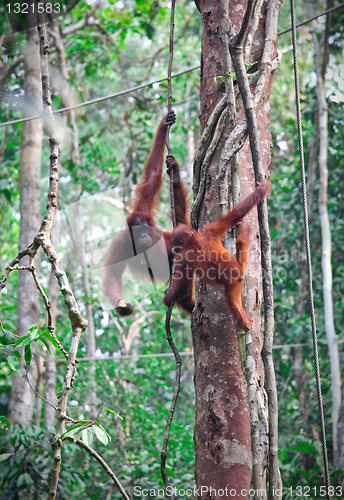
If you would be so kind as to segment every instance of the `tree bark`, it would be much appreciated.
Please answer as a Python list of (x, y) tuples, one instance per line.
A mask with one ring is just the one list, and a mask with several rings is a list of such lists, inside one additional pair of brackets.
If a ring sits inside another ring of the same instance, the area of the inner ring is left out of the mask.
[[(305, 378), (303, 368), (303, 355), (301, 346), (296, 346), (294, 349), (294, 354), (293, 363), (298, 396), (300, 414), (301, 416), (303, 429), (306, 434), (309, 428), (308, 421), (311, 412), (309, 408), (305, 383)], [(306, 258), (302, 256), (299, 263), (300, 277), (300, 282), (297, 301), (296, 312), (300, 319), (304, 316), (304, 304), (307, 293), (307, 265)], [(300, 460), (303, 470), (307, 471), (309, 467), (309, 454), (305, 452), (300, 452)], [(301, 335), (295, 338), (295, 343), (297, 344), (302, 342)]]
[(37, 395), (36, 403), (35, 424), (36, 428), (40, 426), (42, 410), (42, 401), (41, 397), (43, 393), (44, 377), (43, 363), (44, 363), (43, 357), (37, 354), (36, 353), (34, 358), (36, 361), (37, 370), (37, 374), (36, 397)]
[[(196, 420), (194, 437), (196, 452), (196, 464), (195, 471), (197, 487), (201, 488), (200, 493), (201, 498), (220, 499), (219, 490), (231, 489), (236, 499), (247, 499), (250, 487), (252, 464), (250, 418), (246, 380), (242, 370), (235, 327), (221, 287), (212, 287), (201, 281), (196, 284), (196, 303), (192, 318), (192, 330), (195, 360)], [(204, 0), (200, 5), (202, 21), (201, 90), (201, 132), (203, 131), (212, 112), (223, 96), (225, 90), (223, 84), (214, 85), (216, 78), (223, 75), (223, 63), (221, 41), (221, 20), (220, 3), (213, 0)], [(264, 373), (261, 352), (263, 344), (260, 310), (262, 291), (260, 256), (260, 239), (256, 209), (246, 217), (251, 228), (250, 259), (246, 277), (245, 296), (246, 310), (253, 319), (252, 336), (257, 386), (263, 389)], [(202, 203), (198, 227), (202, 230), (205, 225), (218, 219), (221, 214), (219, 190), (218, 168), (222, 149), (228, 136), (229, 127), (226, 121), (224, 128), (209, 164), (204, 197)], [(258, 116), (263, 162), (267, 172), (270, 164), (271, 138), (268, 125), (270, 120), (269, 99), (272, 84), (270, 78)], [(245, 143), (239, 154), (239, 167), (241, 199), (245, 198), (254, 189), (255, 179), (249, 144)], [(229, 4), (229, 17), (233, 33), (239, 33), (247, 3), (237, 0)], [(264, 20), (260, 16), (258, 29), (254, 39), (252, 61), (260, 60), (264, 44)], [(239, 108), (238, 119), (243, 117), (243, 110)]]
[[(76, 240), (78, 243), (78, 261), (81, 265), (82, 269), (82, 278), (84, 293), (86, 300), (86, 307), (88, 324), (87, 331), (87, 356), (91, 358), (95, 357), (96, 346), (95, 335), (95, 330), (93, 316), (93, 307), (91, 301), (91, 296), (89, 276), (85, 253), (85, 230), (82, 217), (82, 208), (78, 202), (82, 192), (82, 186), (77, 186), (77, 198), (75, 218), (76, 224), (75, 223)], [(69, 107), (72, 103), (64, 45), (62, 39), (59, 19), (52, 20), (52, 33), (55, 39), (58, 56), (58, 64), (59, 72), (55, 74), (55, 78), (61, 98), (62, 107)], [(92, 420), (96, 419), (98, 411), (95, 378), (95, 362), (90, 361), (88, 373), (90, 382), (89, 403), (90, 408), (88, 417)], [(71, 144), (70, 155), (72, 160), (75, 164), (79, 164), (79, 149), (78, 130), (75, 119), (75, 113), (72, 109), (69, 113), (71, 129)], [(63, 130), (66, 130), (68, 113), (63, 113), (61, 123)]]
[[(301, 346), (294, 347), (294, 357), (293, 361), (298, 397), (300, 413), (302, 421), (303, 429), (307, 433), (309, 429), (308, 423), (308, 419), (311, 413), (307, 399), (307, 394), (305, 382), (305, 375), (303, 369), (303, 355)], [(310, 216), (312, 212), (312, 206), (315, 182), (315, 167), (318, 148), (319, 131), (318, 108), (315, 113), (314, 124), (314, 131), (308, 160), (307, 185), (307, 201), (308, 215)], [(300, 282), (297, 301), (296, 312), (301, 319), (305, 313), (305, 300), (308, 294), (307, 287), (307, 260), (304, 251), (304, 246), (301, 246), (301, 255), (299, 264), (300, 276)], [(301, 452), (300, 456), (300, 460), (302, 468), (307, 471), (309, 463), (309, 454), (305, 452)], [(296, 345), (302, 343), (302, 339), (299, 335), (295, 340)]]
[[(86, 260), (86, 248), (85, 229), (83, 219), (83, 213), (80, 200), (75, 203), (75, 232), (76, 240), (78, 243), (78, 262), (81, 266), (83, 287), (86, 304), (86, 314), (88, 325), (86, 330), (87, 338), (87, 356), (91, 358), (95, 358), (96, 349), (95, 330), (93, 315), (93, 306), (91, 300), (91, 289), (89, 276), (89, 272)], [(90, 408), (88, 413), (90, 420), (95, 420), (98, 414), (97, 403), (97, 399), (96, 382), (95, 378), (96, 374), (96, 366), (95, 361), (90, 361), (88, 369), (89, 388), (88, 397), (88, 401)], [(79, 200), (82, 190), (82, 186), (77, 186), (77, 197)]]
[[(58, 403), (56, 393), (56, 388), (57, 372), (55, 356), (56, 352), (56, 349), (54, 345), (50, 343), (50, 347), (52, 355), (50, 357), (48, 352), (47, 354), (47, 358), (45, 374), (45, 399), (57, 407)], [(53, 268), (50, 273), (49, 294), (49, 298), (51, 305), (52, 322), (55, 329), (58, 315), (57, 301), (58, 297), (58, 284)], [(53, 223), (50, 235), (54, 248), (58, 248), (60, 228), (60, 213), (56, 212), (53, 221)], [(55, 409), (50, 404), (45, 404), (44, 422), (46, 428), (51, 427), (55, 427), (56, 413)]]
[[(43, 129), (41, 118), (24, 123), (22, 127), (21, 142), (20, 171), (20, 227), (19, 248), (23, 249), (31, 243), (40, 225), (40, 188), (41, 160)], [(25, 113), (28, 117), (42, 109), (42, 97), (40, 73), (40, 65), (37, 28), (27, 30), (27, 42), (25, 50), (25, 75), (24, 86), (26, 107)], [(39, 304), (38, 291), (30, 273), (26, 271), (19, 271), (17, 309), (17, 334), (21, 336), (25, 335), (31, 326), (38, 323), (38, 310)], [(25, 379), (14, 373), (9, 406), (9, 419), (11, 423), (28, 424), (32, 422), (34, 399), (34, 394)], [(33, 366), (28, 375), (34, 388), (36, 385), (36, 370)], [(21, 359), (19, 363), (20, 371), (24, 374), (25, 361)], [(22, 260), (22, 265), (29, 265), (28, 257)], [(36, 257), (36, 269), (38, 266), (38, 257)]]
[[(322, 47), (313, 28), (313, 23), (311, 24), (313, 41), (315, 52), (315, 65), (317, 80), (316, 90), (317, 94), (317, 106), (319, 121), (319, 154), (318, 158), (319, 168), (319, 178), (320, 182), (318, 200), (322, 240), (322, 258), (323, 292), (325, 325), (325, 329), (329, 350), (331, 373), (333, 449), (335, 457), (338, 449), (337, 431), (340, 403), (341, 405), (341, 391), (339, 357), (336, 332), (335, 331), (333, 311), (332, 280), (332, 275), (331, 256), (332, 250), (331, 231), (327, 203), (328, 172), (327, 161), (328, 157), (327, 153), (328, 149), (328, 110), (325, 92), (325, 77), (327, 62), (328, 46), (328, 33), (331, 22), (331, 16), (327, 20), (326, 30)], [(321, 64), (321, 48), (324, 52), (323, 61)], [(310, 14), (313, 8), (309, 2)], [(328, 7), (332, 3), (328, 1)]]
[[(191, 105), (193, 101), (189, 100), (186, 105), (185, 118), (185, 125), (188, 132), (187, 145), (188, 152), (187, 157), (187, 165), (186, 169), (187, 173), (187, 179), (189, 183), (192, 178), (192, 168), (194, 160), (195, 150), (195, 141), (194, 132), (190, 126), (191, 112)], [(188, 80), (186, 90), (186, 99), (190, 99), (191, 84)]]
[(324, 85), (318, 78), (317, 87), (317, 99), (319, 110), (319, 133), (320, 137), (319, 158), (319, 165), (320, 181), (318, 205), (319, 209), (322, 239), (322, 259), (323, 289), (325, 328), (328, 343), (331, 366), (332, 415), (333, 439), (333, 446), (335, 454), (337, 450), (337, 427), (339, 408), (341, 397), (341, 389), (338, 346), (334, 323), (333, 310), (332, 283), (332, 275), (331, 256), (332, 250), (331, 231), (327, 203), (327, 191), (328, 175), (327, 162), (328, 134), (327, 129), (328, 125), (327, 108)]
[[(344, 471), (344, 385), (343, 383), (342, 390), (342, 398), (341, 405), (339, 411), (338, 424), (337, 428), (338, 434), (338, 449), (336, 454), (334, 457), (335, 470), (336, 469)], [(344, 486), (344, 472), (340, 476), (340, 483), (343, 488)]]

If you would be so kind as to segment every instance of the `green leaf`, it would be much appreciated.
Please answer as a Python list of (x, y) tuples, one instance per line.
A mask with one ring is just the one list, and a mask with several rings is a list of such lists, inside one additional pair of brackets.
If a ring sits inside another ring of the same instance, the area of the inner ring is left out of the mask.
[(38, 324), (34, 325), (28, 329), (28, 334), (31, 334), (32, 331), (33, 333), (33, 331), (38, 329), (38, 325), (36, 325)]
[(32, 340), (36, 340), (40, 337), (41, 333), (39, 329), (40, 328), (36, 328), (30, 332), (30, 337)]
[(108, 443), (109, 442), (108, 435), (105, 430), (101, 429), (98, 425), (94, 425), (94, 427), (93, 428), (96, 436), (106, 447)]
[(1, 454), (0, 457), (0, 462), (2, 462), (6, 460), (11, 456), (14, 454), (10, 453), (7, 453), (5, 454)]
[(21, 355), (19, 351), (15, 350), (14, 352), (13, 350), (13, 355), (19, 360), (21, 359)]
[(26, 485), (30, 485), (34, 484), (33, 481), (33, 480), (29, 474), (28, 473), (24, 473), (20, 475), (17, 481), (17, 485), (18, 487), (22, 485), (24, 483), (26, 483)]
[(43, 339), (41, 335), (40, 340), (43, 342), (47, 349), (50, 355), (52, 355), (49, 344), (48, 343), (44, 337)]
[(299, 443), (297, 447), (293, 448), (295, 450), (305, 452), (312, 453), (316, 452), (316, 447), (312, 444), (305, 441), (306, 442), (303, 442)]
[(7, 362), (1, 362), (0, 365), (0, 369), (6, 366), (7, 366)]
[(13, 344), (13, 346), (19, 346), (23, 344), (29, 339), (31, 343), (30, 334), (29, 332), (28, 334), (27, 334), (19, 339), (18, 341)]
[(82, 429), (85, 428), (85, 424), (81, 423), (78, 423), (67, 430), (61, 437), (62, 439), (66, 437), (73, 436), (77, 433), (81, 432)]
[(25, 351), (24, 358), (27, 365), (30, 366), (32, 358), (31, 344), (25, 347)]
[(86, 429), (84, 429), (81, 434), (82, 436), (82, 441), (88, 446), (89, 446), (88, 435), (88, 430)]
[(214, 87), (217, 88), (219, 84), (223, 82), (224, 81), (224, 77), (222, 76), (215, 76), (214, 79)]
[(53, 344), (55, 348), (59, 349), (59, 348), (58, 344), (53, 336), (52, 336), (47, 327), (46, 328), (45, 326), (43, 331), (46, 338)]
[(89, 427), (87, 430), (88, 434), (88, 440), (90, 445), (92, 444), (94, 437), (94, 431), (93, 427)]
[(8, 364), (11, 369), (11, 370), (16, 371), (21, 375), (21, 373), (19, 371), (19, 364), (17, 358), (13, 356), (8, 356), (7, 360)]
[(95, 422), (94, 426), (95, 425), (96, 425), (102, 429), (104, 433), (105, 432), (106, 433), (109, 440), (111, 440), (112, 439), (110, 435), (105, 429), (99, 422)]
[(119, 414), (112, 410), (108, 408), (106, 408), (105, 411), (109, 412), (118, 417), (122, 420), (123, 420), (123, 416), (122, 418)]
[(24, 482), (24, 479), (23, 474), (19, 476), (16, 483), (17, 487), (20, 488)]
[(10, 423), (8, 419), (6, 419), (8, 418), (2, 415), (0, 415), (0, 422), (1, 422), (7, 426), (8, 427), (10, 427)]
[(34, 341), (30, 338), (26, 338), (28, 339), (25, 339), (22, 343), (23, 346), (27, 346), (32, 344)]

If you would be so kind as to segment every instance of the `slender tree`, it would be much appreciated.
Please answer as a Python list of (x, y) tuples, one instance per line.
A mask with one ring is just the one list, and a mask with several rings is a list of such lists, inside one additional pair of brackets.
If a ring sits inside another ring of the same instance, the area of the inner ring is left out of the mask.
[[(337, 428), (338, 443), (338, 447), (337, 452), (334, 458), (335, 469), (344, 471), (344, 383), (342, 389), (342, 398), (341, 405), (339, 411), (338, 423)], [(344, 472), (341, 473), (340, 482), (341, 486), (344, 487)]]
[[(333, 310), (332, 279), (332, 267), (331, 263), (332, 245), (332, 239), (328, 208), (327, 192), (328, 188), (328, 167), (327, 163), (328, 157), (328, 108), (325, 91), (325, 80), (328, 61), (328, 49), (332, 15), (328, 13), (326, 27), (320, 41), (319, 41), (312, 22), (311, 25), (312, 36), (314, 47), (316, 79), (317, 77), (316, 93), (317, 97), (316, 106), (319, 119), (317, 124), (319, 136), (319, 153), (318, 157), (320, 186), (319, 187), (318, 203), (322, 240), (322, 257), (323, 291), (325, 326), (325, 330), (328, 343), (329, 353), (331, 364), (332, 418), (333, 448), (336, 456), (338, 448), (337, 426), (341, 401), (341, 390), (339, 356), (337, 338), (335, 330)], [(310, 18), (313, 14), (312, 3), (309, 1), (309, 8)], [(332, 0), (327, 0), (327, 7), (329, 10), (332, 6)]]
[[(42, 142), (43, 134), (42, 119), (25, 122), (22, 127), (21, 140), (20, 171), (20, 228), (19, 249), (21, 250), (27, 247), (35, 235), (40, 223), (40, 182)], [(25, 95), (25, 113), (28, 117), (42, 109), (42, 87), (40, 75), (40, 64), (37, 28), (27, 30), (27, 41), (24, 55), (25, 61), (24, 91)], [(38, 291), (30, 273), (26, 271), (19, 271), (17, 309), (17, 334), (21, 336), (25, 335), (30, 327), (38, 323)], [(13, 379), (8, 413), (11, 423), (30, 424), (33, 416), (34, 394), (24, 378), (15, 372)], [(31, 380), (31, 385), (35, 387), (36, 370), (33, 366), (28, 375)], [(21, 372), (25, 374), (23, 356), (19, 363)], [(26, 256), (22, 264), (26, 266), (30, 260)], [(36, 268), (39, 262), (36, 258)]]

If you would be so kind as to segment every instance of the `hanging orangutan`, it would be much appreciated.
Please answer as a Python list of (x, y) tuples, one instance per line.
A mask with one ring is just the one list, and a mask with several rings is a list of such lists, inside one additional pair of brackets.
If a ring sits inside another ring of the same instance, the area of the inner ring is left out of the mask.
[[(132, 211), (126, 220), (128, 228), (123, 231), (113, 242), (110, 248), (106, 264), (103, 284), (105, 293), (120, 316), (126, 316), (133, 313), (133, 307), (123, 299), (123, 290), (122, 275), (127, 266), (134, 276), (154, 280), (162, 280), (166, 281), (164, 261), (167, 252), (169, 266), (171, 270), (173, 264), (172, 243), (172, 233), (159, 230), (155, 224), (153, 215), (158, 203), (157, 196), (161, 189), (165, 143), (168, 126), (176, 122), (176, 114), (172, 111), (162, 118), (157, 130), (150, 153), (144, 167), (140, 183), (137, 187), (132, 205)], [(186, 192), (179, 174), (179, 166), (173, 155), (169, 155), (166, 160), (168, 175), (173, 169), (175, 209), (177, 224), (187, 224), (186, 211)], [(194, 305), (192, 298), (192, 283), (190, 283), (189, 289), (176, 303), (188, 313), (192, 312)], [(152, 269), (152, 262), (154, 262), (154, 275)]]

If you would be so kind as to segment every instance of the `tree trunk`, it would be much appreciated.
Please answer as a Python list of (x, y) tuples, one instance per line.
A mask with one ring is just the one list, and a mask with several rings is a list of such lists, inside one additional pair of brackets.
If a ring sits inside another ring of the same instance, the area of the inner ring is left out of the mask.
[[(328, 31), (331, 24), (331, 18), (328, 18), (326, 28), (323, 45), (324, 53), (323, 65), (321, 62), (321, 45), (318, 41), (317, 36), (312, 25), (312, 34), (315, 52), (315, 65), (317, 80), (316, 90), (317, 92), (317, 107), (319, 123), (319, 154), (318, 158), (319, 166), (319, 176), (320, 184), (319, 189), (318, 202), (322, 239), (322, 259), (323, 291), (325, 326), (325, 330), (328, 343), (330, 360), (331, 374), (332, 410), (332, 422), (333, 444), (334, 456), (338, 451), (337, 430), (340, 402), (341, 404), (341, 391), (339, 357), (336, 332), (335, 331), (333, 312), (332, 281), (332, 277), (331, 254), (332, 250), (331, 231), (327, 203), (328, 170), (327, 166), (328, 136), (328, 111), (325, 93), (325, 79), (327, 60)], [(309, 3), (311, 13), (312, 11), (311, 4)]]
[[(294, 348), (294, 357), (293, 362), (298, 395), (299, 406), (304, 432), (308, 432), (309, 428), (308, 421), (311, 411), (308, 404), (307, 397), (307, 393), (305, 381), (305, 374), (303, 370), (304, 363), (303, 358), (302, 347), (298, 346)], [(308, 160), (307, 183), (307, 205), (309, 218), (311, 215), (315, 181), (315, 169), (318, 146), (319, 131), (318, 110), (316, 110), (314, 121), (314, 132)], [(300, 282), (299, 286), (296, 310), (298, 316), (302, 319), (305, 313), (304, 305), (308, 293), (307, 284), (307, 261), (303, 246), (301, 246), (301, 256), (299, 264), (300, 276)], [(300, 452), (300, 460), (303, 470), (308, 471), (310, 457), (308, 452)], [(295, 337), (295, 344), (302, 343), (302, 336)]]
[(35, 354), (34, 358), (36, 363), (37, 371), (37, 384), (35, 389), (37, 394), (36, 405), (35, 422), (35, 426), (39, 427), (41, 422), (42, 406), (42, 400), (41, 398), (43, 393), (44, 377), (44, 371), (43, 367), (44, 361), (42, 356)]
[[(45, 399), (56, 406), (57, 406), (58, 402), (56, 394), (56, 388), (57, 372), (55, 356), (56, 352), (56, 349), (54, 345), (50, 343), (51, 357), (47, 352), (47, 358), (45, 374)], [(58, 283), (54, 272), (52, 268), (50, 275), (49, 292), (49, 298), (51, 305), (52, 323), (55, 328), (58, 315), (57, 301), (58, 299)], [(60, 213), (56, 212), (53, 221), (53, 225), (51, 231), (51, 237), (52, 243), (55, 249), (58, 249), (60, 229)], [(51, 405), (45, 403), (45, 419), (44, 417), (45, 427), (55, 427), (56, 411)]]
[[(86, 250), (85, 229), (83, 219), (82, 207), (80, 206), (81, 202), (76, 202), (75, 230), (78, 243), (78, 260), (81, 266), (83, 287), (86, 303), (86, 308), (88, 325), (86, 330), (87, 338), (87, 356), (91, 358), (95, 358), (96, 349), (95, 330), (93, 315), (93, 309), (88, 267), (86, 261)], [(95, 420), (98, 414), (97, 403), (97, 399), (96, 382), (95, 378), (96, 374), (96, 366), (95, 361), (90, 361), (88, 367), (89, 390), (88, 397), (89, 407), (90, 405), (89, 416), (90, 420)], [(81, 193), (81, 186), (77, 186), (79, 190), (78, 199)]]
[[(42, 120), (31, 120), (23, 124), (21, 138), (20, 177), (20, 227), (19, 248), (23, 249), (31, 243), (40, 226), (40, 183), (42, 140), (43, 135)], [(28, 117), (41, 110), (42, 106), (39, 51), (38, 46), (38, 37), (37, 28), (27, 30), (27, 42), (25, 50), (25, 79), (24, 84), (26, 108), (25, 113)], [(19, 271), (17, 310), (17, 334), (21, 336), (25, 335), (31, 326), (38, 323), (38, 291), (31, 274), (27, 271)], [(9, 406), (9, 419), (11, 423), (30, 424), (32, 420), (34, 399), (34, 394), (25, 379), (14, 373)], [(29, 373), (32, 386), (36, 387), (36, 370), (33, 365)], [(21, 373), (25, 373), (25, 363), (22, 358), (19, 363)], [(28, 257), (22, 260), (22, 265), (28, 265)], [(38, 257), (36, 257), (36, 268), (38, 264)]]
[[(311, 413), (307, 399), (307, 394), (303, 369), (304, 364), (303, 359), (302, 347), (298, 346), (294, 348), (294, 357), (293, 362), (298, 395), (299, 407), (304, 431), (308, 433), (308, 420)], [(314, 130), (312, 142), (309, 155), (307, 178), (307, 190), (308, 214), (310, 218), (312, 211), (312, 203), (314, 191), (315, 179), (315, 167), (318, 148), (319, 129), (318, 128), (319, 123), (318, 118), (318, 110), (316, 110), (314, 121)], [(300, 281), (296, 309), (297, 315), (302, 319), (305, 312), (304, 304), (308, 293), (307, 286), (307, 259), (302, 246), (301, 256), (299, 264), (300, 276)], [(309, 463), (309, 454), (305, 452), (301, 452), (300, 457), (301, 466), (307, 471)], [(302, 336), (295, 337), (295, 344), (302, 343)]]
[(335, 331), (333, 313), (332, 280), (331, 254), (332, 248), (330, 224), (327, 205), (327, 194), (328, 174), (327, 163), (328, 133), (327, 129), (328, 125), (327, 105), (325, 95), (324, 82), (318, 78), (317, 85), (317, 100), (319, 111), (319, 134), (320, 138), (319, 155), (319, 171), (320, 177), (319, 198), (318, 200), (320, 219), (322, 239), (322, 262), (325, 329), (328, 342), (331, 370), (332, 412), (333, 446), (335, 454), (337, 450), (337, 428), (339, 408), (341, 399), (339, 357), (337, 341), (337, 337)]
[[(305, 382), (305, 378), (303, 368), (304, 365), (303, 360), (302, 346), (296, 346), (294, 349), (294, 355), (293, 362), (298, 396), (300, 415), (302, 420), (303, 432), (308, 433), (308, 420), (311, 413), (307, 399), (307, 394)], [(296, 310), (297, 314), (301, 319), (304, 315), (304, 304), (307, 293), (307, 264), (305, 256), (302, 255), (299, 265), (300, 275), (300, 282), (298, 294)], [(301, 452), (300, 455), (300, 462), (303, 470), (308, 471), (309, 467), (309, 453)], [(301, 336), (295, 337), (295, 343), (297, 344), (302, 342)]]
[[(247, 499), (250, 487), (252, 464), (250, 416), (247, 387), (240, 360), (236, 331), (231, 313), (225, 301), (222, 287), (212, 287), (201, 281), (196, 284), (196, 303), (192, 319), (192, 330), (195, 360), (196, 422), (194, 435), (196, 454), (195, 474), (201, 498), (220, 499), (222, 490), (235, 499)], [(226, 90), (221, 82), (215, 85), (216, 78), (224, 75), (221, 42), (221, 21), (220, 2), (212, 0), (203, 0), (200, 5), (202, 20), (201, 90), (201, 133), (205, 128), (209, 117)], [(252, 210), (246, 218), (251, 228), (250, 257), (246, 278), (245, 295), (246, 312), (254, 319), (251, 332), (255, 355), (254, 360), (257, 386), (261, 392), (257, 405), (264, 412), (263, 396), (264, 373), (261, 355), (263, 339), (260, 311), (262, 296), (260, 245), (259, 229), (256, 210)], [(219, 162), (221, 153), (229, 131), (226, 123), (210, 162), (199, 221), (199, 228), (203, 229), (205, 225), (218, 219), (221, 214), (219, 191)], [(270, 114), (269, 104), (271, 78), (258, 115), (263, 161), (267, 173), (270, 164), (271, 138), (269, 130)], [(239, 168), (241, 200), (254, 190), (255, 178), (249, 145), (247, 141), (239, 154)], [(236, 0), (229, 4), (229, 16), (233, 32), (238, 34), (247, 4), (242, 0)], [(260, 17), (251, 61), (260, 60), (264, 44), (264, 19)], [(267, 447), (260, 462), (266, 463)], [(238, 119), (245, 115), (242, 109), (238, 109)], [(256, 497), (262, 498), (265, 494), (260, 494)], [(265, 480), (265, 470), (261, 475)]]
[[(186, 169), (188, 182), (192, 177), (193, 166), (195, 151), (195, 145), (194, 130), (190, 127), (191, 111), (191, 105), (193, 101), (189, 100), (186, 105), (185, 118), (185, 126), (187, 130), (188, 137), (187, 138), (187, 147), (188, 151), (187, 158), (187, 165)], [(189, 99), (192, 86), (188, 80), (186, 90), (186, 99)]]
[[(86, 261), (85, 250), (85, 230), (82, 217), (82, 210), (79, 201), (82, 191), (82, 186), (77, 186), (77, 197), (75, 220), (76, 241), (78, 242), (78, 260), (82, 268), (82, 276), (84, 293), (86, 298), (86, 305), (88, 325), (87, 330), (87, 356), (94, 359), (96, 350), (95, 331), (93, 316), (93, 307), (91, 301), (91, 297), (89, 277), (89, 273)], [(59, 71), (55, 78), (60, 94), (63, 107), (68, 107), (72, 104), (70, 88), (68, 81), (69, 77), (66, 62), (65, 50), (60, 31), (60, 23), (59, 19), (54, 19), (52, 23), (52, 33), (54, 37), (58, 54), (58, 63)], [(92, 420), (96, 419), (98, 413), (95, 378), (95, 362), (90, 360), (88, 374), (90, 382), (89, 403), (90, 408), (89, 417)], [(74, 109), (69, 113), (71, 128), (71, 146), (70, 157), (75, 164), (79, 164), (79, 150), (78, 131), (75, 119)], [(68, 114), (64, 113), (62, 119), (62, 125), (64, 130), (66, 130), (67, 120)]]
[[(335, 470), (336, 469), (344, 471), (344, 384), (343, 383), (342, 392), (342, 399), (340, 408), (339, 413), (337, 430), (338, 442), (338, 448), (337, 452), (334, 457)], [(344, 472), (340, 476), (340, 483), (343, 488), (344, 486)]]
[[(58, 58), (58, 65), (56, 70), (52, 74), (52, 80), (54, 84), (58, 89), (61, 99), (62, 107), (68, 107), (72, 104), (68, 80), (69, 76), (67, 71), (64, 45), (61, 36), (60, 19), (54, 19), (51, 23), (51, 31), (55, 41)], [(46, 385), (45, 396), (47, 400), (57, 406), (58, 403), (56, 395), (56, 384), (57, 372), (55, 358), (56, 348), (51, 344), (50, 346), (52, 354), (48, 359), (46, 366)], [(57, 303), (58, 293), (58, 285), (54, 271), (52, 269), (50, 277), (49, 297), (52, 307), (51, 311), (53, 320), (53, 324), (55, 327), (58, 315)], [(58, 211), (54, 218), (51, 236), (54, 247), (58, 249), (60, 229), (60, 215)], [(70, 113), (70, 118), (72, 130), (71, 133), (71, 152), (70, 154), (72, 161), (76, 162), (74, 151), (75, 145), (75, 138), (77, 138), (77, 128), (74, 115), (74, 109)], [(51, 405), (46, 404), (45, 411), (45, 426), (55, 427), (56, 411)], [(62, 145), (68, 131), (67, 126), (68, 112), (64, 112), (59, 118), (59, 126), (63, 136)], [(80, 158), (77, 153), (77, 160)]]

